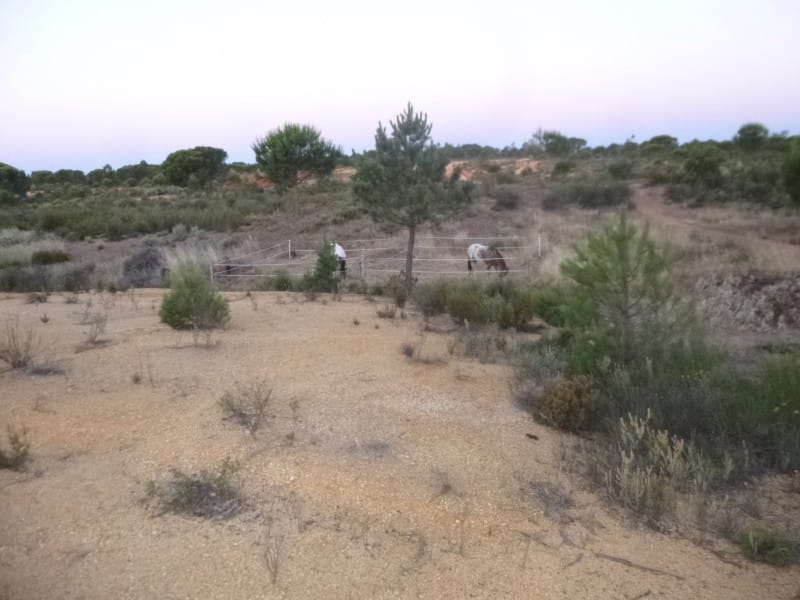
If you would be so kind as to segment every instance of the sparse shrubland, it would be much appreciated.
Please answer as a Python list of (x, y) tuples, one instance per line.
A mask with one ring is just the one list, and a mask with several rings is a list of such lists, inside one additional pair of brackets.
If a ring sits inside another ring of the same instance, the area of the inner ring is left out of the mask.
[(670, 278), (670, 256), (651, 239), (647, 230), (634, 227), (623, 214), (615, 223), (578, 245), (574, 257), (562, 263), (562, 271), (569, 283), (556, 314), (563, 318), (564, 335), (523, 347), (519, 354), (516, 386), (517, 400), (543, 423), (570, 431), (590, 428), (603, 434), (579, 445), (581, 472), (615, 500), (656, 526), (676, 516), (677, 506), (691, 497), (702, 498), (734, 482), (772, 469), (787, 472), (800, 467), (800, 357), (789, 355), (767, 362), (756, 370), (741, 371), (720, 349), (710, 347), (690, 306), (680, 298)]

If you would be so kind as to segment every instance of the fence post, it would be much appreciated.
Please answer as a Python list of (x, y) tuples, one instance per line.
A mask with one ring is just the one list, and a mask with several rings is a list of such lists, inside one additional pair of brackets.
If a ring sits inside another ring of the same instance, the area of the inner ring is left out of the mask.
[(364, 275), (364, 270), (363, 253), (359, 258), (359, 270), (361, 278), (363, 282), (365, 278)]
[(541, 234), (540, 232), (537, 236), (537, 258), (541, 258), (542, 243)]
[(292, 258), (292, 248), (291, 239), (289, 239), (288, 242), (288, 255), (290, 261)]
[(209, 264), (210, 276), (210, 280), (213, 285), (214, 282), (214, 271), (213, 267), (214, 267), (213, 263), (211, 264)]

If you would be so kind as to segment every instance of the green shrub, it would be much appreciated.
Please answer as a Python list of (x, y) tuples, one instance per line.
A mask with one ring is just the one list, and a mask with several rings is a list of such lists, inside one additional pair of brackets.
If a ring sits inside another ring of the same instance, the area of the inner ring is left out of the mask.
[(794, 147), (783, 161), (781, 174), (783, 186), (794, 205), (800, 207), (800, 143), (796, 143)]
[(171, 289), (163, 299), (159, 313), (162, 322), (176, 329), (210, 329), (224, 326), (230, 319), (228, 302), (219, 294), (214, 286), (197, 265), (189, 264), (184, 264), (171, 275)]
[(412, 300), (419, 310), (426, 316), (430, 316), (445, 313), (447, 309), (447, 295), (451, 285), (448, 281), (442, 279), (431, 282), (420, 282), (412, 289)]
[(224, 170), (224, 164), (227, 154), (224, 150), (210, 147), (199, 146), (191, 149), (179, 150), (172, 153), (164, 160), (161, 166), (161, 170), (166, 180), (171, 184), (186, 187), (199, 188), (207, 184)]
[(507, 210), (515, 210), (519, 207), (520, 201), (519, 193), (513, 188), (505, 186), (500, 186), (492, 194), (495, 200), (492, 210), (498, 211)]
[(613, 160), (609, 163), (608, 168), (609, 174), (615, 179), (630, 179), (633, 173), (634, 163), (630, 159), (624, 158), (620, 158)]
[(338, 260), (333, 250), (333, 244), (325, 243), (318, 249), (317, 256), (317, 261), (313, 273), (304, 275), (301, 285), (304, 292), (317, 293), (327, 292), (332, 293), (338, 291), (339, 279), (337, 270), (338, 268)]
[(394, 301), (397, 308), (403, 309), (404, 308), (408, 298), (408, 291), (405, 285), (405, 280), (399, 275), (393, 275), (384, 284), (382, 293), (391, 296)]
[(756, 459), (761, 466), (787, 471), (800, 468), (800, 376), (800, 357), (784, 356), (767, 362), (753, 375), (747, 377), (728, 373), (718, 384), (719, 393), (712, 398), (713, 404), (710, 408), (718, 434), (732, 446), (746, 444), (753, 455), (750, 460)]
[(202, 471), (198, 474), (188, 475), (173, 469), (171, 479), (158, 483), (152, 480), (148, 482), (146, 501), (157, 504), (161, 512), (170, 512), (205, 518), (225, 519), (237, 515), (245, 505), (236, 476), (239, 469), (238, 463), (225, 459), (216, 470)]
[(565, 292), (561, 287), (548, 283), (539, 283), (530, 289), (529, 293), (532, 311), (537, 316), (550, 325), (557, 327), (563, 326), (564, 322), (562, 307), (565, 301)]
[(278, 270), (274, 274), (263, 279), (258, 288), (263, 291), (291, 291), (299, 287), (299, 283), (285, 270)]
[(480, 285), (472, 284), (455, 285), (448, 291), (447, 298), (447, 313), (457, 321), (462, 323), (466, 321), (472, 324), (484, 324), (490, 322), (491, 318), (491, 313), (486, 301), (486, 297)]
[(751, 525), (742, 529), (737, 536), (737, 540), (745, 555), (752, 560), (778, 566), (786, 566), (791, 564), (796, 560), (797, 552), (797, 546), (790, 538), (776, 531), (756, 525)]
[(69, 254), (61, 250), (40, 250), (33, 253), (31, 257), (31, 263), (34, 265), (47, 265), (60, 263), (69, 261), (71, 258)]
[(650, 358), (655, 360), (660, 348), (670, 348), (672, 340), (679, 340), (688, 329), (691, 313), (680, 301), (669, 274), (670, 256), (651, 239), (647, 226), (641, 230), (631, 224), (624, 212), (613, 224), (599, 232), (590, 235), (587, 240), (575, 248), (575, 256), (560, 265), (561, 273), (574, 283), (562, 308), (566, 326), (573, 335), (570, 351), (570, 365), (576, 373), (595, 374), (607, 371), (609, 365), (625, 365)]
[(631, 195), (631, 191), (627, 183), (620, 181), (600, 181), (596, 182), (571, 182), (558, 185), (549, 190), (542, 202), (543, 209), (555, 209), (572, 204), (576, 204), (584, 208), (596, 208), (616, 206), (627, 204)]
[(551, 178), (556, 179), (561, 178), (565, 176), (572, 171), (573, 171), (576, 165), (574, 161), (566, 160), (560, 160), (555, 163), (551, 172)]

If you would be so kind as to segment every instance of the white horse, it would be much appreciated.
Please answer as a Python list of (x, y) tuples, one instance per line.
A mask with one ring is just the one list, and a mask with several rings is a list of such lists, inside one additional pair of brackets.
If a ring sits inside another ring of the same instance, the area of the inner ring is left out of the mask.
[(333, 252), (337, 258), (339, 266), (340, 276), (344, 278), (346, 275), (346, 252), (340, 244), (336, 242), (332, 242)]
[(503, 257), (496, 247), (492, 246), (487, 246), (477, 243), (469, 245), (467, 252), (468, 264), (468, 271), (472, 272), (474, 263), (482, 260), (486, 266), (488, 271), (493, 268), (498, 271), (501, 277), (508, 273), (508, 268)]

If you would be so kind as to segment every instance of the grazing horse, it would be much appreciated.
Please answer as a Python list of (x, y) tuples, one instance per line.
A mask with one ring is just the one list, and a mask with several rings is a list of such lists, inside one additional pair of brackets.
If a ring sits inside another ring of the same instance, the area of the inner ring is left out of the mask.
[(495, 268), (499, 273), (502, 278), (508, 271), (508, 268), (503, 257), (496, 247), (474, 243), (469, 246), (467, 253), (468, 261), (468, 271), (473, 271), (473, 264), (482, 259), (488, 270)]

